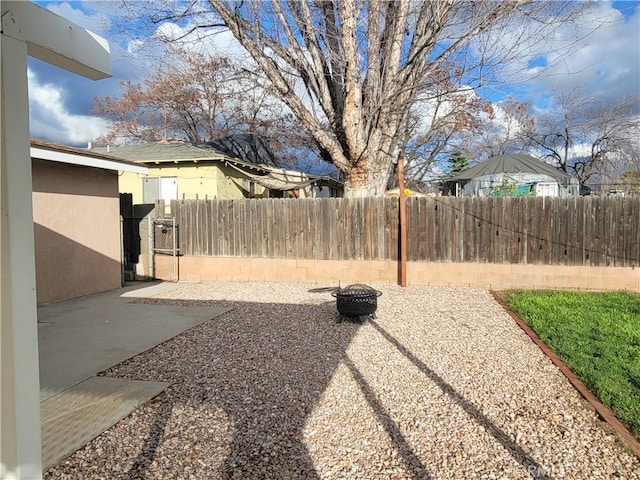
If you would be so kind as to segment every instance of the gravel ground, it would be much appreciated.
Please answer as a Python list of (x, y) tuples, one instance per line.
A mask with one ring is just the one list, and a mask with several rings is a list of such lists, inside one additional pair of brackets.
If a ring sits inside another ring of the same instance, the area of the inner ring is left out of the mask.
[(328, 292), (310, 292), (310, 284), (222, 283), (195, 283), (145, 301), (189, 305), (233, 306), (232, 310), (103, 373), (108, 376), (171, 382), (171, 387), (46, 473), (46, 479), (255, 479), (415, 479), (625, 478), (640, 479), (640, 462), (623, 446), (562, 375), (484, 289), (375, 286), (384, 292), (378, 301), (378, 318), (365, 324), (334, 322), (335, 301)]

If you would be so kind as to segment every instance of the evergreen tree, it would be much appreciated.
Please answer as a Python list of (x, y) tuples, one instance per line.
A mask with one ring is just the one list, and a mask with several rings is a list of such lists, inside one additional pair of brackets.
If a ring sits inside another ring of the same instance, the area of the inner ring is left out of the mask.
[(445, 174), (445, 179), (450, 178), (461, 173), (466, 170), (470, 167), (469, 161), (460, 151), (456, 151), (449, 157), (448, 162), (450, 167), (449, 172)]

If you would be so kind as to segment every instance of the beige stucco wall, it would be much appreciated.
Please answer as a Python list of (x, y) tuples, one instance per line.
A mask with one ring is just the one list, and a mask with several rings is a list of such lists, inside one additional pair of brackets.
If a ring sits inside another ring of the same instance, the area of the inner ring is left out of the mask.
[[(121, 172), (120, 181), (120, 193), (133, 193), (133, 204), (143, 204), (143, 178), (148, 177), (177, 177), (178, 199), (240, 199), (245, 198), (242, 189), (242, 182), (245, 177), (238, 171), (222, 164), (209, 165), (190, 163), (185, 163), (179, 166), (150, 166), (148, 175)], [(263, 195), (264, 191), (263, 187), (256, 185), (255, 189), (257, 197)]]
[[(419, 285), (472, 287), (492, 289), (572, 289), (602, 291), (607, 290), (626, 290), (640, 293), (640, 268), (624, 267), (576, 267), (545, 265), (492, 264), (476, 263), (442, 263), (408, 262), (407, 267), (408, 284)], [(349, 283), (397, 283), (397, 263), (393, 261), (342, 261), (221, 257), (179, 257), (179, 276), (181, 280), (196, 281), (207, 280), (230, 281), (265, 281), (282, 282), (291, 281), (307, 283), (337, 285), (339, 281), (343, 286)]]
[(118, 172), (33, 159), (33, 209), (35, 240), (37, 302), (43, 304), (121, 287), (121, 252), (118, 183)]

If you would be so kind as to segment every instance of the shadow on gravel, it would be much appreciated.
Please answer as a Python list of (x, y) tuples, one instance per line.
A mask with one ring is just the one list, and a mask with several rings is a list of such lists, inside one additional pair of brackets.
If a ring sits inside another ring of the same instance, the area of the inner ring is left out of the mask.
[[(320, 479), (303, 438), (305, 423), (329, 385), (339, 365), (344, 364), (358, 384), (366, 400), (414, 479), (429, 479), (425, 467), (375, 392), (345, 352), (361, 326), (355, 322), (335, 323), (335, 301), (303, 304), (153, 299), (153, 303), (188, 306), (211, 306), (228, 308), (232, 311), (197, 326), (163, 343), (158, 350), (152, 349), (106, 371), (102, 375), (171, 382), (171, 387), (147, 404), (156, 414), (155, 422), (149, 426), (144, 443), (127, 464), (131, 465), (123, 478), (158, 478), (159, 471), (172, 478), (261, 479)], [(549, 479), (543, 467), (539, 464), (476, 407), (375, 321), (369, 324), (465, 411), (470, 418), (491, 434), (535, 479)], [(224, 412), (212, 419), (202, 418), (203, 426), (188, 424), (179, 412), (207, 404), (213, 407), (207, 412)], [(172, 461), (171, 456), (189, 456), (189, 460)], [(192, 468), (189, 472), (174, 469), (186, 464)], [(63, 475), (66, 467), (60, 466)]]
[(396, 446), (399, 454), (409, 471), (413, 474), (413, 478), (427, 480), (431, 478), (427, 473), (424, 466), (405, 438), (397, 424), (389, 414), (379, 400), (374, 390), (368, 383), (357, 368), (349, 358), (345, 356), (344, 362), (358, 384), (365, 397), (367, 402), (374, 412), (379, 422), (383, 427), (386, 433)]
[[(495, 438), (509, 453), (514, 459), (524, 467), (533, 479), (551, 480), (551, 477), (546, 472), (543, 466), (538, 463), (529, 455), (516, 443), (511, 440), (508, 435), (483, 414), (480, 410), (458, 392), (441, 377), (407, 349), (407, 348), (375, 321), (370, 321), (370, 323), (386, 340), (397, 348), (399, 352), (409, 360), (467, 413), (471, 419), (477, 423)], [(414, 461), (410, 457), (408, 461)]]
[[(213, 466), (213, 453), (207, 460), (211, 463), (207, 468), (196, 465), (190, 473), (200, 478), (243, 479), (285, 478), (318, 479), (319, 475), (305, 446), (302, 433), (305, 423), (345, 356), (346, 349), (358, 330), (360, 324), (348, 322), (337, 325), (334, 320), (335, 302), (324, 302), (320, 304), (265, 304), (245, 302), (153, 300), (157, 303), (202, 306), (230, 307), (234, 310), (190, 330), (162, 344), (162, 358), (175, 358), (176, 362), (152, 362), (153, 349), (108, 371), (104, 375), (118, 376), (120, 366), (126, 371), (136, 370), (172, 383), (169, 389), (149, 404), (159, 412), (157, 419), (127, 474), (127, 478), (143, 478), (154, 475), (150, 469), (158, 451), (167, 439), (177, 434), (166, 428), (176, 405), (209, 403), (224, 411), (233, 424), (233, 436), (222, 465)], [(178, 361), (195, 375), (185, 379), (176, 366)], [(153, 374), (143, 358), (153, 364)]]

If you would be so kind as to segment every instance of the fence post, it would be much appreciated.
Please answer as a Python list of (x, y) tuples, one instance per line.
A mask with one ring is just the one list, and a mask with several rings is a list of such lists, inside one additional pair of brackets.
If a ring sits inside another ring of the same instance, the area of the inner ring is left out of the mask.
[(399, 282), (400, 286), (405, 287), (407, 286), (407, 267), (406, 263), (407, 259), (407, 243), (406, 220), (406, 202), (404, 188), (405, 190), (403, 160), (402, 155), (398, 159), (398, 166), (399, 200), (399, 229), (400, 245), (398, 270)]
[(172, 277), (175, 282), (178, 282), (179, 278), (178, 273), (177, 238), (176, 216), (171, 217), (172, 223), (172, 251), (173, 273)]
[(148, 229), (148, 273), (149, 279), (154, 279), (154, 254), (153, 250), (154, 246), (154, 236), (155, 222), (152, 220), (151, 215), (147, 215)]

